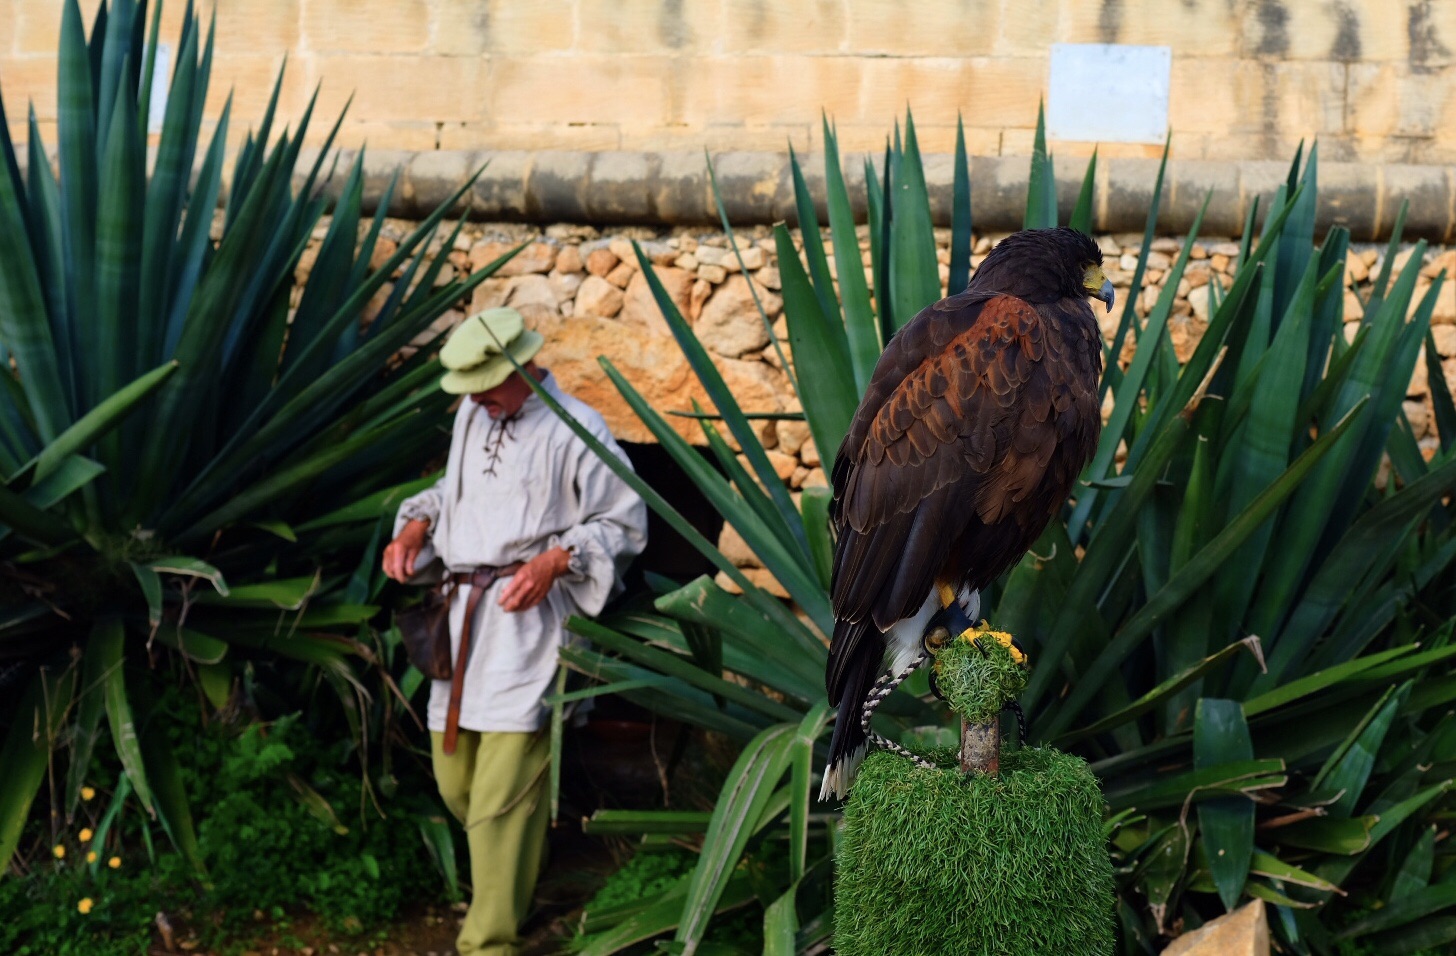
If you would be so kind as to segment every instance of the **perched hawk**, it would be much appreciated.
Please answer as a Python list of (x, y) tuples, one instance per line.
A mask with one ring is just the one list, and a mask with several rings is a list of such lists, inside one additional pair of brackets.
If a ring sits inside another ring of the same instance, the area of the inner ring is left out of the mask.
[(820, 799), (845, 795), (869, 744), (867, 710), (923, 660), (922, 633), (943, 602), (956, 601), (972, 621), (979, 613), (979, 592), (1021, 558), (1055, 516), (1096, 446), (1100, 431), (1101, 336), (1088, 297), (1113, 305), (1113, 289), (1103, 273), (1101, 252), (1090, 238), (1069, 228), (1021, 231), (1006, 238), (985, 257), (965, 291), (926, 308), (888, 342), (835, 460), (831, 517), (838, 535), (831, 586), (836, 622), (825, 677), (830, 702), (839, 707)]

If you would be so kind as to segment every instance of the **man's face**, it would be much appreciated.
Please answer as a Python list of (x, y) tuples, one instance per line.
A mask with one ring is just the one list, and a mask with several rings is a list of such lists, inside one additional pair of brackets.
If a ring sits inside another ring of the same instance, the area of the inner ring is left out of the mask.
[(491, 389), (471, 394), (471, 400), (483, 407), (493, 419), (507, 418), (516, 414), (521, 408), (530, 393), (530, 388), (521, 378), (519, 373), (513, 372), (505, 381)]

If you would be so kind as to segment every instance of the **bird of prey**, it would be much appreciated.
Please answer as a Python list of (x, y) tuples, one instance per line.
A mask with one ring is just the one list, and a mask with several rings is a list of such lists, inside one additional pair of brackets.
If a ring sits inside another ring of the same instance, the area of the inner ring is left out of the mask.
[(934, 616), (953, 603), (973, 622), (979, 614), (979, 592), (1022, 557), (1061, 508), (1098, 441), (1101, 425), (1099, 391), (1103, 345), (1088, 298), (1100, 298), (1110, 311), (1114, 297), (1097, 244), (1079, 231), (1057, 228), (1019, 231), (1003, 240), (983, 260), (965, 291), (927, 307), (893, 337), (884, 350), (834, 462), (831, 519), (837, 534), (831, 589), (835, 623), (826, 674), (829, 702), (839, 707), (820, 799), (845, 795), (872, 738), (867, 716), (926, 657), (921, 638)]

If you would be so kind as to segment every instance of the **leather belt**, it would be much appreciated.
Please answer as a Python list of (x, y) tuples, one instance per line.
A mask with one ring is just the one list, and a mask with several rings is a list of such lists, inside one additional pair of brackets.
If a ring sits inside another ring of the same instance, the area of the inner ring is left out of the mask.
[(442, 749), (446, 755), (454, 755), (457, 742), (465, 672), (468, 664), (475, 613), (484, 594), (497, 580), (512, 576), (524, 566), (524, 561), (502, 566), (482, 566), (471, 571), (450, 573), (445, 580), (453, 589), (467, 584), (471, 587), (461, 628), (457, 658), (451, 676), (451, 686)]

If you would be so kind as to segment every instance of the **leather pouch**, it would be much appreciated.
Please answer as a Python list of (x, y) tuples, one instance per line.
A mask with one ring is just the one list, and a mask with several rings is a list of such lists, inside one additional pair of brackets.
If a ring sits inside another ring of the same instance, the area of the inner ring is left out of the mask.
[(407, 655), (412, 664), (428, 678), (435, 680), (449, 680), (452, 676), (452, 661), (449, 622), (449, 610), (453, 588), (447, 583), (427, 591), (423, 601), (417, 606), (396, 615), (396, 622), (400, 630)]

